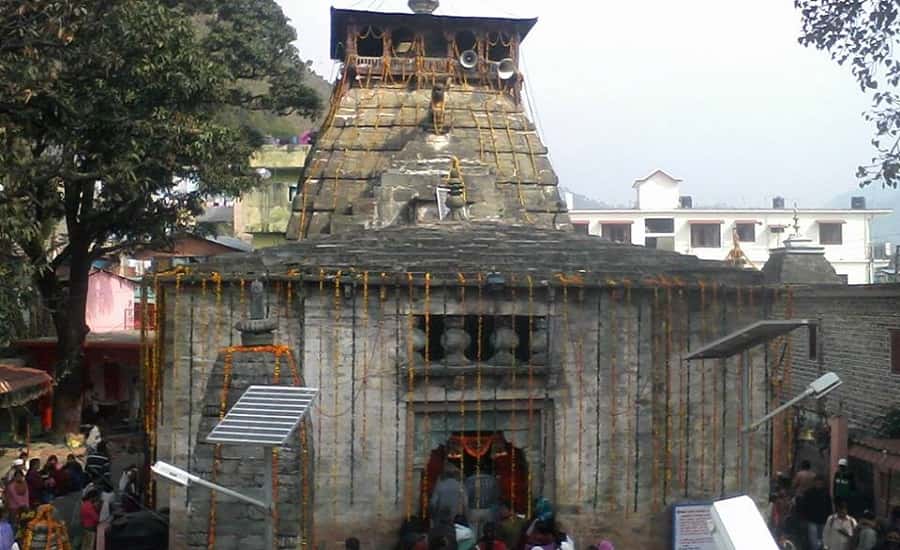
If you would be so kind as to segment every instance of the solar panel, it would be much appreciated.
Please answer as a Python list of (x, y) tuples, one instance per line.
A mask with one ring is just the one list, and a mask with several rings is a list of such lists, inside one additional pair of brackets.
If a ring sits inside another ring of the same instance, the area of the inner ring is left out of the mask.
[(213, 443), (229, 443), (252, 444), (267, 446), (281, 446), (285, 443), (309, 409), (319, 390), (315, 387), (263, 386), (254, 385), (249, 387), (207, 437), (207, 441)]

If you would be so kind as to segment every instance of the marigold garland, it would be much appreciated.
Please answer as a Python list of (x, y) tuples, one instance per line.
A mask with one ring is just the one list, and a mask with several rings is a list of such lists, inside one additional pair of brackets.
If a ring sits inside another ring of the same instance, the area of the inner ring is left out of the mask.
[[(563, 304), (562, 309), (563, 338), (561, 349), (561, 359), (560, 363), (565, 370), (569, 368), (568, 362), (570, 358), (569, 348), (570, 342), (569, 307), (568, 309), (569, 297), (568, 288), (569, 280), (560, 275), (562, 286)], [(560, 479), (563, 484), (563, 491), (560, 492), (567, 501), (571, 497), (566, 493), (569, 486), (567, 477), (568, 453), (561, 453)], [(561, 412), (559, 421), (561, 425), (561, 442), (568, 442), (568, 423), (565, 412)], [(570, 399), (569, 392), (565, 389), (568, 384), (563, 384), (562, 399), (564, 403), (568, 403)]]
[[(428, 399), (428, 390), (430, 386), (429, 376), (430, 366), (430, 326), (431, 316), (430, 312), (431, 306), (431, 273), (425, 273), (424, 278), (424, 295), (423, 302), (425, 333), (424, 362), (424, 388), (427, 402)], [(424, 413), (424, 431), (430, 430), (430, 423), (428, 410), (426, 406)], [(421, 517), (427, 517), (427, 498), (421, 498)], [(422, 485), (425, 487), (429, 487), (428, 468), (423, 468)]]
[[(609, 464), (618, 464), (617, 441), (618, 394), (617, 339), (613, 336), (618, 334), (618, 306), (615, 290), (611, 288), (609, 294), (609, 317), (610, 329), (609, 333), (610, 349), (610, 381), (609, 388), (610, 410)], [(616, 498), (616, 481), (614, 476), (609, 476), (608, 505), (610, 511), (615, 511), (617, 507)], [(599, 421), (596, 429), (600, 430)], [(598, 384), (598, 400), (600, 391)]]
[[(466, 405), (464, 396), (466, 391), (466, 377), (459, 377), (460, 387), (460, 393), (461, 397), (459, 401), (460, 421), (460, 426), (464, 428), (465, 426), (465, 419)], [(460, 311), (466, 313), (466, 280), (463, 273), (458, 273), (457, 277), (459, 282), (459, 289)], [(462, 459), (459, 470), (460, 472), (460, 483), (464, 484), (465, 478), (464, 469), (462, 466)]]
[(407, 393), (406, 397), (407, 415), (405, 446), (406, 467), (405, 472), (405, 491), (406, 519), (412, 518), (413, 513), (413, 468), (414, 452), (413, 448), (414, 438), (414, 424), (412, 420), (413, 410), (414, 373), (415, 363), (415, 354), (413, 340), (414, 325), (413, 308), (413, 302), (414, 290), (412, 273), (407, 273), (408, 291), (408, 298), (406, 319), (407, 323), (407, 336), (406, 340), (407, 350)]
[(337, 488), (338, 468), (338, 444), (340, 428), (340, 416), (337, 412), (339, 400), (339, 375), (340, 363), (339, 358), (340, 346), (340, 324), (342, 315), (341, 292), (341, 283), (342, 271), (338, 270), (334, 275), (333, 296), (332, 347), (330, 355), (331, 359), (331, 372), (334, 380), (333, 389), (333, 409), (335, 413), (332, 426), (333, 434), (333, 446), (331, 476), (330, 482), (332, 493), (332, 517), (337, 517), (337, 502), (338, 492)]
[(363, 285), (362, 329), (364, 334), (363, 343), (363, 366), (361, 406), (362, 410), (361, 443), (361, 451), (363, 460), (367, 456), (368, 444), (368, 438), (367, 405), (369, 366), (368, 354), (369, 332), (369, 274), (366, 270), (362, 275)]
[[(578, 419), (577, 442), (577, 502), (580, 504), (583, 500), (583, 458), (584, 454), (583, 450), (584, 428), (585, 409), (584, 402), (584, 389), (585, 385), (584, 378), (584, 331), (578, 330), (578, 336), (575, 356), (578, 387)], [(579, 310), (583, 312), (584, 306), (584, 287), (579, 285), (577, 295)]]
[[(706, 360), (702, 359), (700, 366), (701, 381), (700, 386), (700, 403), (701, 407), (700, 424), (701, 436), (699, 441), (700, 447), (700, 456), (699, 483), (702, 492), (706, 492), (705, 475), (707, 467), (706, 455), (707, 443), (706, 445), (707, 407), (706, 373), (707, 369)], [(705, 282), (701, 281), (698, 283), (700, 292), (700, 306), (701, 328), (700, 333), (702, 341), (707, 341), (707, 314), (706, 287)]]
[[(534, 367), (532, 346), (529, 346), (528, 359), (528, 374), (527, 411), (528, 419), (526, 435), (527, 448), (531, 450), (533, 443), (534, 409)], [(528, 292), (528, 333), (529, 343), (533, 341), (534, 331), (534, 282), (532, 276), (526, 276)], [(534, 501), (533, 488), (533, 473), (534, 467), (528, 468), (527, 488), (526, 517), (531, 517), (532, 511), (532, 502)]]

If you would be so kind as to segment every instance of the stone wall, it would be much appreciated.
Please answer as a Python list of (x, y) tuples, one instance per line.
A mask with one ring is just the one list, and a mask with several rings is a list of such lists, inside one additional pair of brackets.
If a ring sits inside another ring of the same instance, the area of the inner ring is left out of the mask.
[[(505, 288), (493, 294), (475, 287), (424, 290), (421, 280), (389, 279), (382, 292), (374, 276), (370, 286), (337, 284), (330, 278), (320, 283), (269, 283), (269, 313), (280, 321), (276, 339), (294, 350), (307, 385), (321, 388), (320, 401), (309, 418), (315, 456), (310, 465), (314, 473), (314, 540), (317, 548), (337, 548), (346, 536), (361, 536), (378, 548), (390, 546), (403, 516), (420, 512), (419, 489), (431, 445), (452, 429), (454, 418), (506, 410), (501, 429), (519, 442), (540, 435), (540, 444), (524, 447), (532, 470), (530, 496), (549, 495), (578, 541), (594, 537), (597, 517), (621, 518), (629, 540), (644, 541), (659, 531), (649, 522), (674, 502), (718, 496), (739, 490), (740, 385), (741, 357), (690, 363), (682, 359), (690, 350), (770, 314), (772, 293), (756, 288), (632, 288), (581, 289), (574, 283), (548, 288)], [(171, 453), (171, 434), (176, 436), (174, 463), (199, 465), (188, 443), (197, 440), (199, 415), (209, 373), (219, 349), (237, 341), (237, 334), (229, 330), (244, 309), (240, 284), (225, 283), (220, 294), (210, 280), (205, 285), (181, 283), (176, 312), (173, 285), (166, 286), (165, 382), (158, 450), (161, 460)], [(526, 364), (498, 373), (488, 364), (489, 350), (482, 351), (480, 384), (477, 367), (467, 374), (441, 378), (439, 360), (429, 365), (429, 380), (421, 363), (414, 370), (410, 386), (409, 326), (427, 308), (431, 315), (479, 314), (483, 320), (515, 315), (549, 319), (549, 368), (530, 373)], [(765, 348), (749, 352), (752, 375), (751, 417), (758, 417), (767, 410), (770, 358)], [(768, 488), (768, 434), (762, 429), (752, 437), (751, 470), (753, 495), (764, 499)], [(169, 504), (174, 512), (202, 510), (210, 497), (160, 489), (160, 502)], [(175, 519), (173, 532), (190, 532)]]
[(806, 330), (798, 330), (791, 339), (787, 350), (790, 356), (791, 382), (791, 396), (799, 393), (813, 380), (826, 372), (833, 371), (843, 380), (843, 385), (820, 402), (808, 401), (801, 406), (847, 416), (851, 429), (870, 431), (876, 418), (884, 414), (891, 407), (900, 405), (900, 374), (893, 373), (891, 367), (891, 343), (890, 330), (900, 330), (900, 288), (896, 285), (879, 285), (864, 287), (819, 287), (799, 288), (791, 292), (791, 308), (781, 313), (786, 317), (811, 319), (819, 322), (816, 356), (810, 357), (810, 345)]

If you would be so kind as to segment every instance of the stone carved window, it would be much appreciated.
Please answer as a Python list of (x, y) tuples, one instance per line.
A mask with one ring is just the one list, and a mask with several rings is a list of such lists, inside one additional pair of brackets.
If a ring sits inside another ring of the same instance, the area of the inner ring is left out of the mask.
[[(452, 366), (461, 366), (480, 362), (487, 365), (508, 366), (524, 366), (528, 364), (546, 364), (546, 318), (533, 316), (529, 324), (529, 316), (491, 315), (474, 315), (429, 315), (429, 326), (426, 332), (425, 315), (416, 315), (415, 320), (416, 328), (427, 334), (429, 362), (434, 365), (446, 364)], [(424, 358), (424, 349), (418, 349), (418, 353)]]

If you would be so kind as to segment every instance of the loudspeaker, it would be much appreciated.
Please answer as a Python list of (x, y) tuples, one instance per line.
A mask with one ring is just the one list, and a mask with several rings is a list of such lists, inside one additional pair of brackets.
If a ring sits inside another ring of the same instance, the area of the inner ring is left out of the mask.
[(477, 66), (478, 58), (477, 53), (473, 50), (466, 50), (460, 55), (459, 60), (460, 65), (465, 69), (469, 70), (473, 69)]
[(497, 63), (497, 67), (498, 77), (502, 80), (507, 80), (513, 77), (516, 73), (516, 69), (515, 62), (510, 58), (505, 58)]

